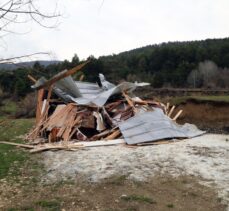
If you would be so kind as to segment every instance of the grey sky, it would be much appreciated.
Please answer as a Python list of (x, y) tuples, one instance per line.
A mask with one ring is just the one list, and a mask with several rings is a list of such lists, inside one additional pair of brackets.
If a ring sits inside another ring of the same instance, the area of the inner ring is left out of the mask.
[[(71, 59), (74, 53), (77, 53), (80, 58), (86, 58), (90, 55), (98, 56), (116, 53), (151, 44), (172, 41), (197, 40), (209, 38), (221, 38), (229, 36), (229, 1), (227, 0), (128, 0), (105, 0), (102, 5), (103, 0), (61, 0), (59, 3), (59, 10), (63, 13), (64, 17), (60, 19), (61, 24), (55, 29), (44, 29), (34, 24), (24, 25), (16, 28), (23, 32), (30, 31), (30, 33), (23, 35), (10, 35), (4, 38), (7, 44), (6, 48), (1, 48), (1, 55), (7, 57), (20, 55), (42, 51), (52, 52), (57, 59)], [(49, 1), (41, 0), (45, 9), (53, 6)]]

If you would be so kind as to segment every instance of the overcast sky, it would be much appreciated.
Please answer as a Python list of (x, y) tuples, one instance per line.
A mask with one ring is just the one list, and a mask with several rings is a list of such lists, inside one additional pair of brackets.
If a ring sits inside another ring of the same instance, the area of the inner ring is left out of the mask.
[[(229, 0), (103, 0), (73, 0), (61, 0), (58, 4), (63, 17), (59, 21), (62, 23), (55, 29), (46, 29), (31, 23), (15, 28), (15, 29), (30, 33), (23, 35), (10, 35), (4, 38), (5, 44), (5, 48), (1, 48), (1, 55), (8, 57), (43, 51), (52, 52), (56, 60), (71, 59), (75, 52), (81, 59), (86, 58), (90, 55), (98, 56), (112, 54), (152, 44), (170, 41), (174, 41), (197, 40), (209, 38), (223, 38), (229, 36)], [(52, 4), (47, 0), (39, 0), (44, 3), (41, 8), (52, 8)]]

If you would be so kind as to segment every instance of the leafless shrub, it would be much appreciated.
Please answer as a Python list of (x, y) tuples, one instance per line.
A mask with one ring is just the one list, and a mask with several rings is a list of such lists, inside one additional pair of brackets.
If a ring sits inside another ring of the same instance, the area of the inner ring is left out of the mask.
[(17, 113), (16, 111), (15, 117), (18, 118), (25, 117), (30, 118), (35, 116), (36, 104), (36, 95), (35, 93), (31, 93), (29, 94), (22, 100), (21, 101), (18, 106)]

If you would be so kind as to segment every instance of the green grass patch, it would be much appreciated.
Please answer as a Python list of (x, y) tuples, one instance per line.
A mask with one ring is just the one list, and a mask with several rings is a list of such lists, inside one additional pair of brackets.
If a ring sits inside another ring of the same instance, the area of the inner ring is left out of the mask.
[(33, 211), (37, 210), (48, 211), (61, 211), (61, 202), (56, 200), (46, 201), (48, 200), (41, 200), (39, 201), (34, 203), (30, 206), (26, 206), (25, 208), (25, 206), (16, 208), (10, 208), (6, 210), (8, 211)]
[(172, 204), (167, 204), (167, 207), (170, 208), (174, 208), (174, 205)]
[(35, 209), (30, 207), (23, 207), (19, 208), (10, 208), (6, 211), (35, 211)]
[(125, 201), (131, 202), (132, 201), (142, 202), (152, 204), (153, 204), (157, 203), (150, 198), (145, 196), (137, 195), (130, 195), (128, 196), (122, 196), (121, 199)]
[(0, 108), (0, 112), (7, 115), (15, 115), (15, 114), (17, 111), (17, 103), (11, 100), (5, 100), (4, 99), (3, 104)]
[(119, 176), (114, 176), (108, 179), (107, 184), (110, 184), (119, 186), (124, 185), (124, 184), (126, 180), (127, 175), (126, 177), (126, 175), (123, 175)]
[(229, 103), (229, 96), (184, 96), (182, 97), (175, 97), (171, 99), (170, 98), (170, 103), (174, 105), (179, 105), (179, 104), (187, 102), (189, 100), (195, 100), (201, 102), (224, 102)]
[(51, 201), (41, 200), (43, 201), (39, 201), (35, 204), (38, 205), (45, 210), (50, 211), (58, 211), (62, 210), (60, 208), (60, 202), (58, 201)]
[[(17, 150), (15, 146), (0, 144), (0, 179), (6, 177), (7, 175), (12, 176), (17, 176), (19, 173), (19, 167), (20, 169), (22, 163), (28, 159), (28, 153), (22, 150)], [(31, 119), (16, 119), (18, 120), (10, 119), (3, 119), (3, 121), (0, 125), (0, 141), (6, 141), (17, 142), (19, 143), (24, 142), (17, 136), (23, 135), (27, 132), (32, 125), (34, 121)]]

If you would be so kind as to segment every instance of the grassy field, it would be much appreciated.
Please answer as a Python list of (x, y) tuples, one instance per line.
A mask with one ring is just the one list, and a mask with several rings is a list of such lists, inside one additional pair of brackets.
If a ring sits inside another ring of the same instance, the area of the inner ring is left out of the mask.
[(16, 114), (18, 108), (17, 103), (9, 99), (7, 99), (2, 102), (2, 106), (0, 106), (0, 117), (2, 112), (2, 116), (5, 115), (3, 116), (8, 115), (15, 115), (15, 112)]
[[(13, 176), (17, 175), (19, 172), (18, 170), (23, 162), (28, 159), (28, 154), (27, 152), (22, 150), (18, 150), (13, 146), (2, 144), (0, 146), (0, 158), (1, 162), (0, 169), (0, 179), (5, 177), (9, 174), (9, 170), (11, 170), (10, 173)], [(34, 121), (33, 119), (9, 119), (6, 117), (1, 117), (0, 120), (0, 141), (11, 141), (21, 143), (22, 139), (18, 136), (25, 134), (31, 127)], [(14, 168), (10, 167), (14, 166)]]
[[(2, 102), (2, 106), (0, 106), (0, 141), (9, 141), (13, 142), (22, 143), (23, 141), (21, 137), (20, 136), (24, 135), (27, 133), (34, 123), (34, 119), (15, 119), (13, 118), (18, 108), (17, 103), (11, 100), (7, 99)], [(19, 150), (15, 147), (10, 145), (1, 144), (0, 147), (0, 158), (1, 162), (0, 169), (0, 179), (5, 177), (8, 176), (14, 176), (18, 175), (20, 171), (19, 170), (22, 164), (29, 159), (28, 152), (23, 150)]]

